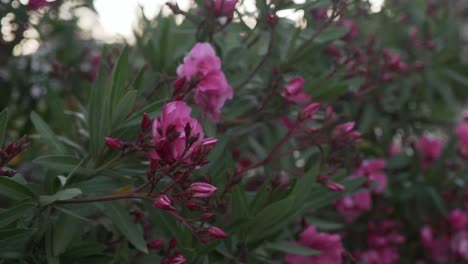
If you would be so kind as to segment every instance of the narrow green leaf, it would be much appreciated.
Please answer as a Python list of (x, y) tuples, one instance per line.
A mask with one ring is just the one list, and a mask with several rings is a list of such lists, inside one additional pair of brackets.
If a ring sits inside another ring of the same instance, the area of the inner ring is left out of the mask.
[(37, 158), (32, 162), (43, 166), (47, 168), (62, 172), (68, 173), (72, 171), (77, 168), (76, 172), (83, 173), (90, 173), (91, 171), (84, 168), (80, 167), (81, 162), (82, 164), (82, 159), (69, 155), (51, 155), (47, 156), (44, 156)]
[(63, 190), (62, 190), (58, 192), (53, 195), (44, 195), (40, 196), (40, 204), (44, 206), (52, 203), (56, 201), (62, 201), (66, 200), (71, 199), (82, 194), (81, 190), (77, 188), (71, 188)]
[(53, 132), (47, 124), (37, 113), (33, 112), (32, 112), (30, 116), (31, 120), (35, 127), (37, 131), (40, 135), (42, 139), (46, 141), (48, 145), (58, 152), (62, 154), (66, 152), (65, 148), (58, 138)]
[(79, 223), (78, 219), (74, 217), (67, 214), (61, 213), (57, 221), (52, 228), (52, 249), (54, 256), (58, 256), (65, 252), (68, 247), (72, 241), (79, 227)]
[(148, 251), (145, 240), (144, 240), (142, 231), (138, 227), (133, 221), (129, 215), (127, 210), (124, 209), (119, 203), (115, 202), (109, 202), (104, 205), (104, 213), (110, 218), (112, 222), (118, 229), (130, 242), (137, 249), (145, 253), (148, 253)]
[(0, 147), (3, 145), (5, 138), (7, 126), (8, 120), (8, 109), (4, 109), (1, 113), (0, 111)]
[(21, 203), (5, 210), (0, 213), (0, 228), (5, 226), (19, 219), (23, 219), (25, 218), (32, 213), (37, 206), (37, 204), (32, 202), (24, 202), (26, 203)]
[(128, 114), (129, 114), (133, 107), (138, 93), (136, 90), (133, 90), (128, 92), (120, 99), (118, 103), (115, 107), (113, 111), (113, 118), (112, 116), (113, 123), (113, 127), (117, 127), (120, 125), (121, 121), (125, 120)]
[(19, 182), (6, 177), (0, 177), (0, 194), (14, 200), (32, 199), (36, 198), (36, 194), (30, 190), (27, 186), (20, 183)]
[(125, 93), (126, 83), (128, 79), (128, 47), (125, 47), (113, 69), (112, 76), (111, 104), (112, 110), (112, 114), (113, 116), (117, 105), (123, 98)]
[(320, 251), (316, 250), (289, 242), (282, 241), (284, 242), (272, 243), (274, 244), (269, 244), (265, 247), (286, 253), (289, 253), (297, 255), (307, 256), (311, 256), (320, 254)]

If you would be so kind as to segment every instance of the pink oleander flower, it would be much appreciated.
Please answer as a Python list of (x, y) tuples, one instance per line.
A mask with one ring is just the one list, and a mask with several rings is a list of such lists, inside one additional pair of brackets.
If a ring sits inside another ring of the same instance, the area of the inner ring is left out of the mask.
[(461, 156), (468, 158), (468, 122), (462, 121), (457, 126), (455, 130), (455, 135), (457, 136), (458, 140), (457, 148)]
[(353, 40), (358, 36), (359, 32), (359, 25), (355, 22), (351, 20), (346, 19), (339, 22), (338, 25), (347, 29), (348, 29), (348, 33), (343, 37), (342, 36), (342, 40), (347, 41), (349, 41), (348, 42)]
[(398, 246), (405, 241), (404, 237), (399, 233), (399, 229), (398, 224), (390, 220), (386, 220), (379, 223), (369, 223), (367, 233), (367, 242), (370, 249), (360, 254), (359, 258), (363, 263), (368, 264), (392, 264), (397, 262), (399, 258)]
[(372, 206), (372, 199), (370, 191), (363, 191), (337, 200), (334, 204), (335, 207), (338, 212), (339, 213), (344, 216), (344, 217), (347, 222), (352, 222), (356, 220), (361, 214), (370, 210)]
[(448, 214), (447, 221), (452, 230), (457, 231), (459, 231), (465, 229), (468, 225), (468, 213), (459, 209), (455, 209), (449, 215)]
[(32, 10), (38, 10), (42, 8), (51, 4), (53, 2), (49, 2), (45, 0), (29, 0), (27, 7)]
[(363, 176), (367, 178), (371, 182), (376, 182), (377, 184), (376, 188), (373, 191), (377, 193), (382, 193), (387, 186), (387, 177), (383, 170), (386, 165), (386, 161), (382, 159), (369, 159), (363, 161), (360, 166), (353, 175), (356, 176)]
[(208, 43), (198, 43), (190, 50), (189, 55), (184, 58), (184, 63), (178, 66), (177, 71), (178, 77), (195, 85), (195, 103), (201, 107), (204, 113), (207, 113), (210, 117), (212, 121), (218, 121), (223, 106), (226, 100), (233, 98), (233, 91), (226, 79), (224, 74), (221, 69), (221, 60), (217, 57), (214, 48)]
[(197, 198), (207, 198), (212, 196), (216, 193), (217, 189), (216, 187), (210, 184), (202, 182), (196, 182), (190, 185), (189, 191), (191, 192), (192, 197)]
[(464, 260), (468, 260), (468, 231), (463, 231), (461, 232), (455, 233), (450, 242), (450, 247), (455, 256)]
[(232, 19), (233, 15), (235, 11), (235, 7), (238, 1), (239, 0), (205, 0), (205, 5), (207, 8), (212, 10), (213, 14), (217, 17), (227, 17), (229, 20)]
[(202, 144), (204, 138), (204, 134), (201, 124), (195, 119), (190, 117), (191, 109), (185, 102), (179, 101), (174, 101), (167, 104), (163, 107), (161, 117), (154, 120), (152, 130), (155, 147), (155, 151), (152, 153), (153, 159), (160, 160), (167, 163), (175, 162), (180, 159), (183, 164), (191, 163), (194, 149), (198, 147)]
[(390, 146), (388, 152), (389, 156), (392, 157), (399, 155), (401, 152), (401, 147), (402, 147), (400, 142), (394, 141), (393, 141)]
[(344, 252), (341, 242), (341, 236), (334, 234), (322, 233), (318, 233), (314, 226), (308, 226), (300, 235), (299, 239), (296, 244), (320, 251), (320, 255), (308, 256), (304, 256), (291, 254), (287, 254), (285, 259), (288, 264), (342, 264), (342, 255)]
[(420, 164), (423, 170), (425, 170), (431, 166), (438, 159), (442, 153), (444, 145), (443, 141), (440, 139), (435, 137), (431, 137), (426, 135), (422, 135), (419, 139), (416, 148), (420, 154)]
[(301, 77), (299, 76), (294, 78), (285, 85), (281, 94), (286, 100), (297, 103), (298, 104), (306, 104), (310, 102), (310, 95), (307, 93), (302, 91), (305, 83), (305, 80)]
[(420, 233), (420, 237), (423, 245), (427, 254), (434, 262), (439, 263), (445, 263), (449, 260), (450, 256), (450, 246), (449, 248), (450, 242), (447, 236), (436, 238), (433, 233), (431, 227), (426, 226), (421, 229)]
[(402, 73), (406, 72), (408, 68), (407, 64), (401, 61), (401, 59), (399, 55), (392, 52), (388, 50), (384, 50), (383, 52), (385, 59), (386, 57), (387, 64), (390, 70), (395, 72)]

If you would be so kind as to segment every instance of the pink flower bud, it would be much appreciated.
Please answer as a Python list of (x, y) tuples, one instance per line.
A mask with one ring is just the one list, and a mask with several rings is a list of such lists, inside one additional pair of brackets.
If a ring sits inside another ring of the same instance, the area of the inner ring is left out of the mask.
[(109, 149), (114, 150), (121, 148), (123, 145), (121, 140), (109, 137), (106, 137), (105, 140), (106, 144)]
[(276, 26), (277, 23), (279, 19), (277, 15), (274, 13), (269, 12), (266, 17), (267, 24), (271, 26), (272, 27)]
[(144, 113), (141, 123), (141, 128), (142, 130), (146, 130), (150, 128), (152, 123), (151, 120), (150, 116), (146, 113)]
[(182, 255), (180, 254), (178, 254), (174, 256), (170, 259), (169, 264), (185, 264), (187, 262), (186, 258)]
[(354, 128), (355, 127), (355, 123), (353, 122), (348, 122), (343, 124), (342, 124), (335, 127), (334, 132), (338, 135), (342, 135), (350, 133)]
[(303, 117), (307, 119), (312, 119), (313, 117), (317, 112), (320, 108), (320, 103), (311, 103), (304, 108), (302, 112)]
[(329, 182), (327, 185), (328, 190), (336, 192), (341, 192), (345, 190), (345, 187), (342, 185), (335, 182)]
[(222, 230), (222, 229), (215, 227), (210, 227), (208, 230), (209, 235), (214, 238), (220, 239), (227, 238), (229, 235)]
[(202, 215), (201, 218), (204, 221), (210, 221), (214, 218), (215, 214), (213, 213), (206, 213)]
[(186, 81), (186, 78), (185, 77), (182, 77), (178, 78), (175, 82), (173, 86), (174, 90), (174, 93), (176, 93), (180, 91), (185, 85)]
[(177, 246), (177, 242), (176, 237), (175, 239), (174, 237), (170, 239), (169, 244), (169, 248), (175, 248)]
[(151, 249), (161, 249), (164, 245), (164, 241), (161, 239), (156, 239), (149, 243), (148, 247)]
[(188, 202), (187, 202), (185, 206), (186, 206), (187, 209), (192, 210), (196, 209), (198, 207), (197, 203), (190, 201)]
[(172, 206), (172, 202), (168, 196), (164, 195), (160, 195), (154, 202), (154, 206), (161, 209), (168, 211), (174, 211), (176, 210), (174, 206)]
[(195, 182), (197, 183), (193, 183), (190, 187), (189, 190), (192, 194), (192, 197), (197, 198), (205, 198), (213, 196), (217, 190), (217, 188), (210, 184), (202, 182)]

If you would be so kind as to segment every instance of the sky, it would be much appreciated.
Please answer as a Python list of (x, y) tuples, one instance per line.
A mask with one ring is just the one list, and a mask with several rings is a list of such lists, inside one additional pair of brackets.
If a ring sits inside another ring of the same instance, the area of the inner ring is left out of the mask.
[[(139, 10), (139, 6), (142, 6), (144, 14), (149, 18), (151, 18), (155, 16), (168, 0), (95, 0), (95, 6), (99, 15), (99, 21), (102, 27), (98, 33), (93, 35), (98, 38), (109, 39), (116, 37), (123, 37), (128, 40), (132, 41), (132, 30), (138, 19)], [(172, 0), (172, 2), (176, 2), (182, 10), (187, 10), (192, 0)], [(371, 0), (372, 10), (377, 13), (385, 0)], [(255, 8), (255, 0), (244, 0), (247, 9), (251, 10)], [(293, 17), (299, 15), (292, 12), (284, 12), (278, 16), (285, 17)], [(295, 0), (295, 2), (302, 3), (307, 0)]]

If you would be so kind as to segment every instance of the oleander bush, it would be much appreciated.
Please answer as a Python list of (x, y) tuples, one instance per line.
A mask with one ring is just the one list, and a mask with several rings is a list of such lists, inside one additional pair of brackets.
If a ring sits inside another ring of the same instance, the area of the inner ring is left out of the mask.
[[(94, 10), (92, 1), (5, 0), (0, 3), (3, 36), (0, 57), (0, 158), (0, 263), (262, 263), (317, 264), (468, 263), (468, 68), (461, 55), (460, 24), (451, 5), (456, 1), (387, 0), (380, 11), (371, 10), (371, 3), (364, 0), (257, 0), (255, 12), (247, 11), (243, 0), (194, 0), (191, 10), (181, 10), (176, 1), (166, 3), (166, 11), (151, 19), (141, 16), (134, 44), (106, 44), (87, 37), (78, 26), (77, 8)], [(23, 32), (34, 27), (40, 46), (34, 54), (17, 53), (31, 37)], [(59, 15), (66, 9), (69, 17)]]

